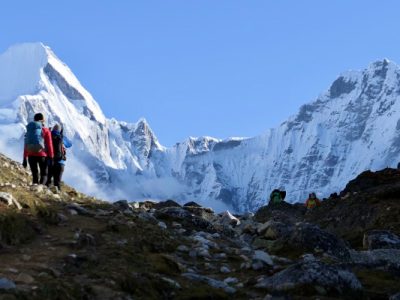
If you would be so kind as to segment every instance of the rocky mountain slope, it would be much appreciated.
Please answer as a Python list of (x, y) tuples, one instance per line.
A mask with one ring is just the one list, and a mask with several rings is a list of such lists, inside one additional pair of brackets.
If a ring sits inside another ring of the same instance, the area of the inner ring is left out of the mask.
[(19, 164), (0, 154), (0, 299), (245, 299), (400, 299), (400, 233), (399, 170), (388, 169), (375, 173), (367, 171), (348, 184), (343, 192), (323, 202), (321, 206), (307, 212), (302, 204), (284, 204), (262, 207), (255, 215), (249, 214), (233, 216), (227, 212), (218, 214), (193, 202), (181, 206), (173, 200), (161, 202), (104, 202), (82, 194), (66, 185), (62, 193), (55, 193), (40, 185), (29, 186), (29, 173)]
[(16, 45), (0, 56), (0, 132), (2, 136), (0, 150), (16, 160), (20, 160), (24, 127), (36, 111), (45, 112), (49, 126), (60, 121), (65, 127), (67, 136), (73, 140), (74, 146), (71, 150), (65, 176), (66, 181), (85, 192), (110, 199), (158, 199), (175, 198), (181, 203), (193, 200), (222, 211), (225, 207), (241, 212), (255, 210), (264, 204), (273, 188), (285, 186), (289, 202), (304, 201), (310, 191), (315, 191), (321, 196), (327, 196), (333, 191), (342, 189), (347, 182), (361, 172), (370, 169), (374, 170), (396, 165), (400, 158), (399, 128), (400, 106), (400, 67), (387, 60), (377, 61), (364, 70), (345, 72), (336, 79), (329, 89), (312, 102), (301, 107), (298, 114), (290, 118), (280, 126), (254, 138), (233, 138), (222, 140), (209, 137), (190, 138), (170, 148), (162, 147), (145, 119), (132, 124), (106, 118), (97, 103), (64, 63), (47, 47), (39, 43)]

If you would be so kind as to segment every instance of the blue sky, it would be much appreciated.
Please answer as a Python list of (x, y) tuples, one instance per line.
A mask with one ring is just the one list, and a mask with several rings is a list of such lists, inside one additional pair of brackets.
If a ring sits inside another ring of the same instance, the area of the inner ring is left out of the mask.
[(162, 144), (169, 146), (190, 136), (208, 135), (223, 138), (231, 136), (254, 136), (278, 125), (289, 116), (296, 113), (301, 105), (311, 101), (331, 83), (344, 70), (365, 68), (370, 62), (386, 57), (400, 64), (400, 1), (344, 0), (261, 1), (211, 0), (106, 1), (98, 0), (22, 1), (3, 1), (0, 13), (0, 53), (14, 43), (40, 41), (51, 47), (62, 60), (67, 63), (82, 83), (94, 96), (107, 116), (134, 123), (141, 117), (146, 117)]

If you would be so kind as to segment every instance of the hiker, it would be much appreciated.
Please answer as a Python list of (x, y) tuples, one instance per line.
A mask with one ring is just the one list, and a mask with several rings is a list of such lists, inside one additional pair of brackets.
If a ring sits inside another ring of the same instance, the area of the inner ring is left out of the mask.
[(57, 124), (53, 126), (51, 133), (54, 152), (54, 160), (52, 165), (49, 165), (49, 171), (48, 178), (46, 184), (49, 188), (53, 177), (54, 185), (57, 191), (61, 191), (61, 181), (64, 170), (66, 159), (66, 149), (72, 146), (71, 142), (63, 135), (63, 129), (61, 125)]
[(285, 197), (286, 197), (286, 191), (278, 189), (274, 189), (271, 193), (270, 195), (270, 199), (269, 203), (275, 204), (283, 202)]
[(309, 198), (306, 200), (305, 205), (307, 208), (308, 209), (312, 209), (318, 206), (320, 206), (321, 203), (319, 199), (317, 198), (315, 193), (313, 192), (309, 194)]
[[(25, 135), (24, 145), (23, 165), (25, 169), (29, 163), (33, 178), (32, 184), (45, 184), (47, 181), (48, 164), (51, 164), (53, 159), (53, 147), (50, 130), (44, 126), (45, 119), (42, 113), (38, 113), (34, 115), (34, 121), (30, 122), (26, 127), (27, 131)], [(39, 169), (40, 171), (40, 179), (39, 176)]]

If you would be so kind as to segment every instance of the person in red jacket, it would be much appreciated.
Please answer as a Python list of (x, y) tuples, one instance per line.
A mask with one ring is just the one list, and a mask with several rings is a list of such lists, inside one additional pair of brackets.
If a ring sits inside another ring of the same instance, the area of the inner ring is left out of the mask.
[[(23, 165), (26, 169), (28, 161), (32, 173), (33, 179), (32, 184), (45, 184), (47, 181), (48, 165), (52, 164), (54, 155), (53, 148), (51, 133), (49, 129), (44, 126), (45, 119), (42, 113), (38, 113), (34, 115), (34, 122), (41, 125), (41, 135), (42, 143), (44, 147), (39, 147), (35, 150), (30, 143), (28, 145), (25, 137), (25, 141), (23, 159)], [(39, 169), (40, 171), (40, 180), (39, 177)]]

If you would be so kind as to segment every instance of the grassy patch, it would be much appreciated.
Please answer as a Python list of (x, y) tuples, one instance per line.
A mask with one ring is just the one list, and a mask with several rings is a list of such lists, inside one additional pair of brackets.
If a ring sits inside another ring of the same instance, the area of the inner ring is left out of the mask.
[(381, 270), (371, 269), (359, 269), (354, 271), (356, 275), (364, 287), (366, 294), (371, 295), (371, 298), (382, 299), (387, 299), (389, 295), (397, 293), (399, 289), (400, 278), (389, 272)]
[(12, 210), (8, 210), (2, 212), (0, 216), (0, 242), (10, 245), (18, 245), (27, 241), (32, 240), (35, 235), (35, 231), (33, 227), (33, 223), (24, 215), (20, 213), (16, 212)]

